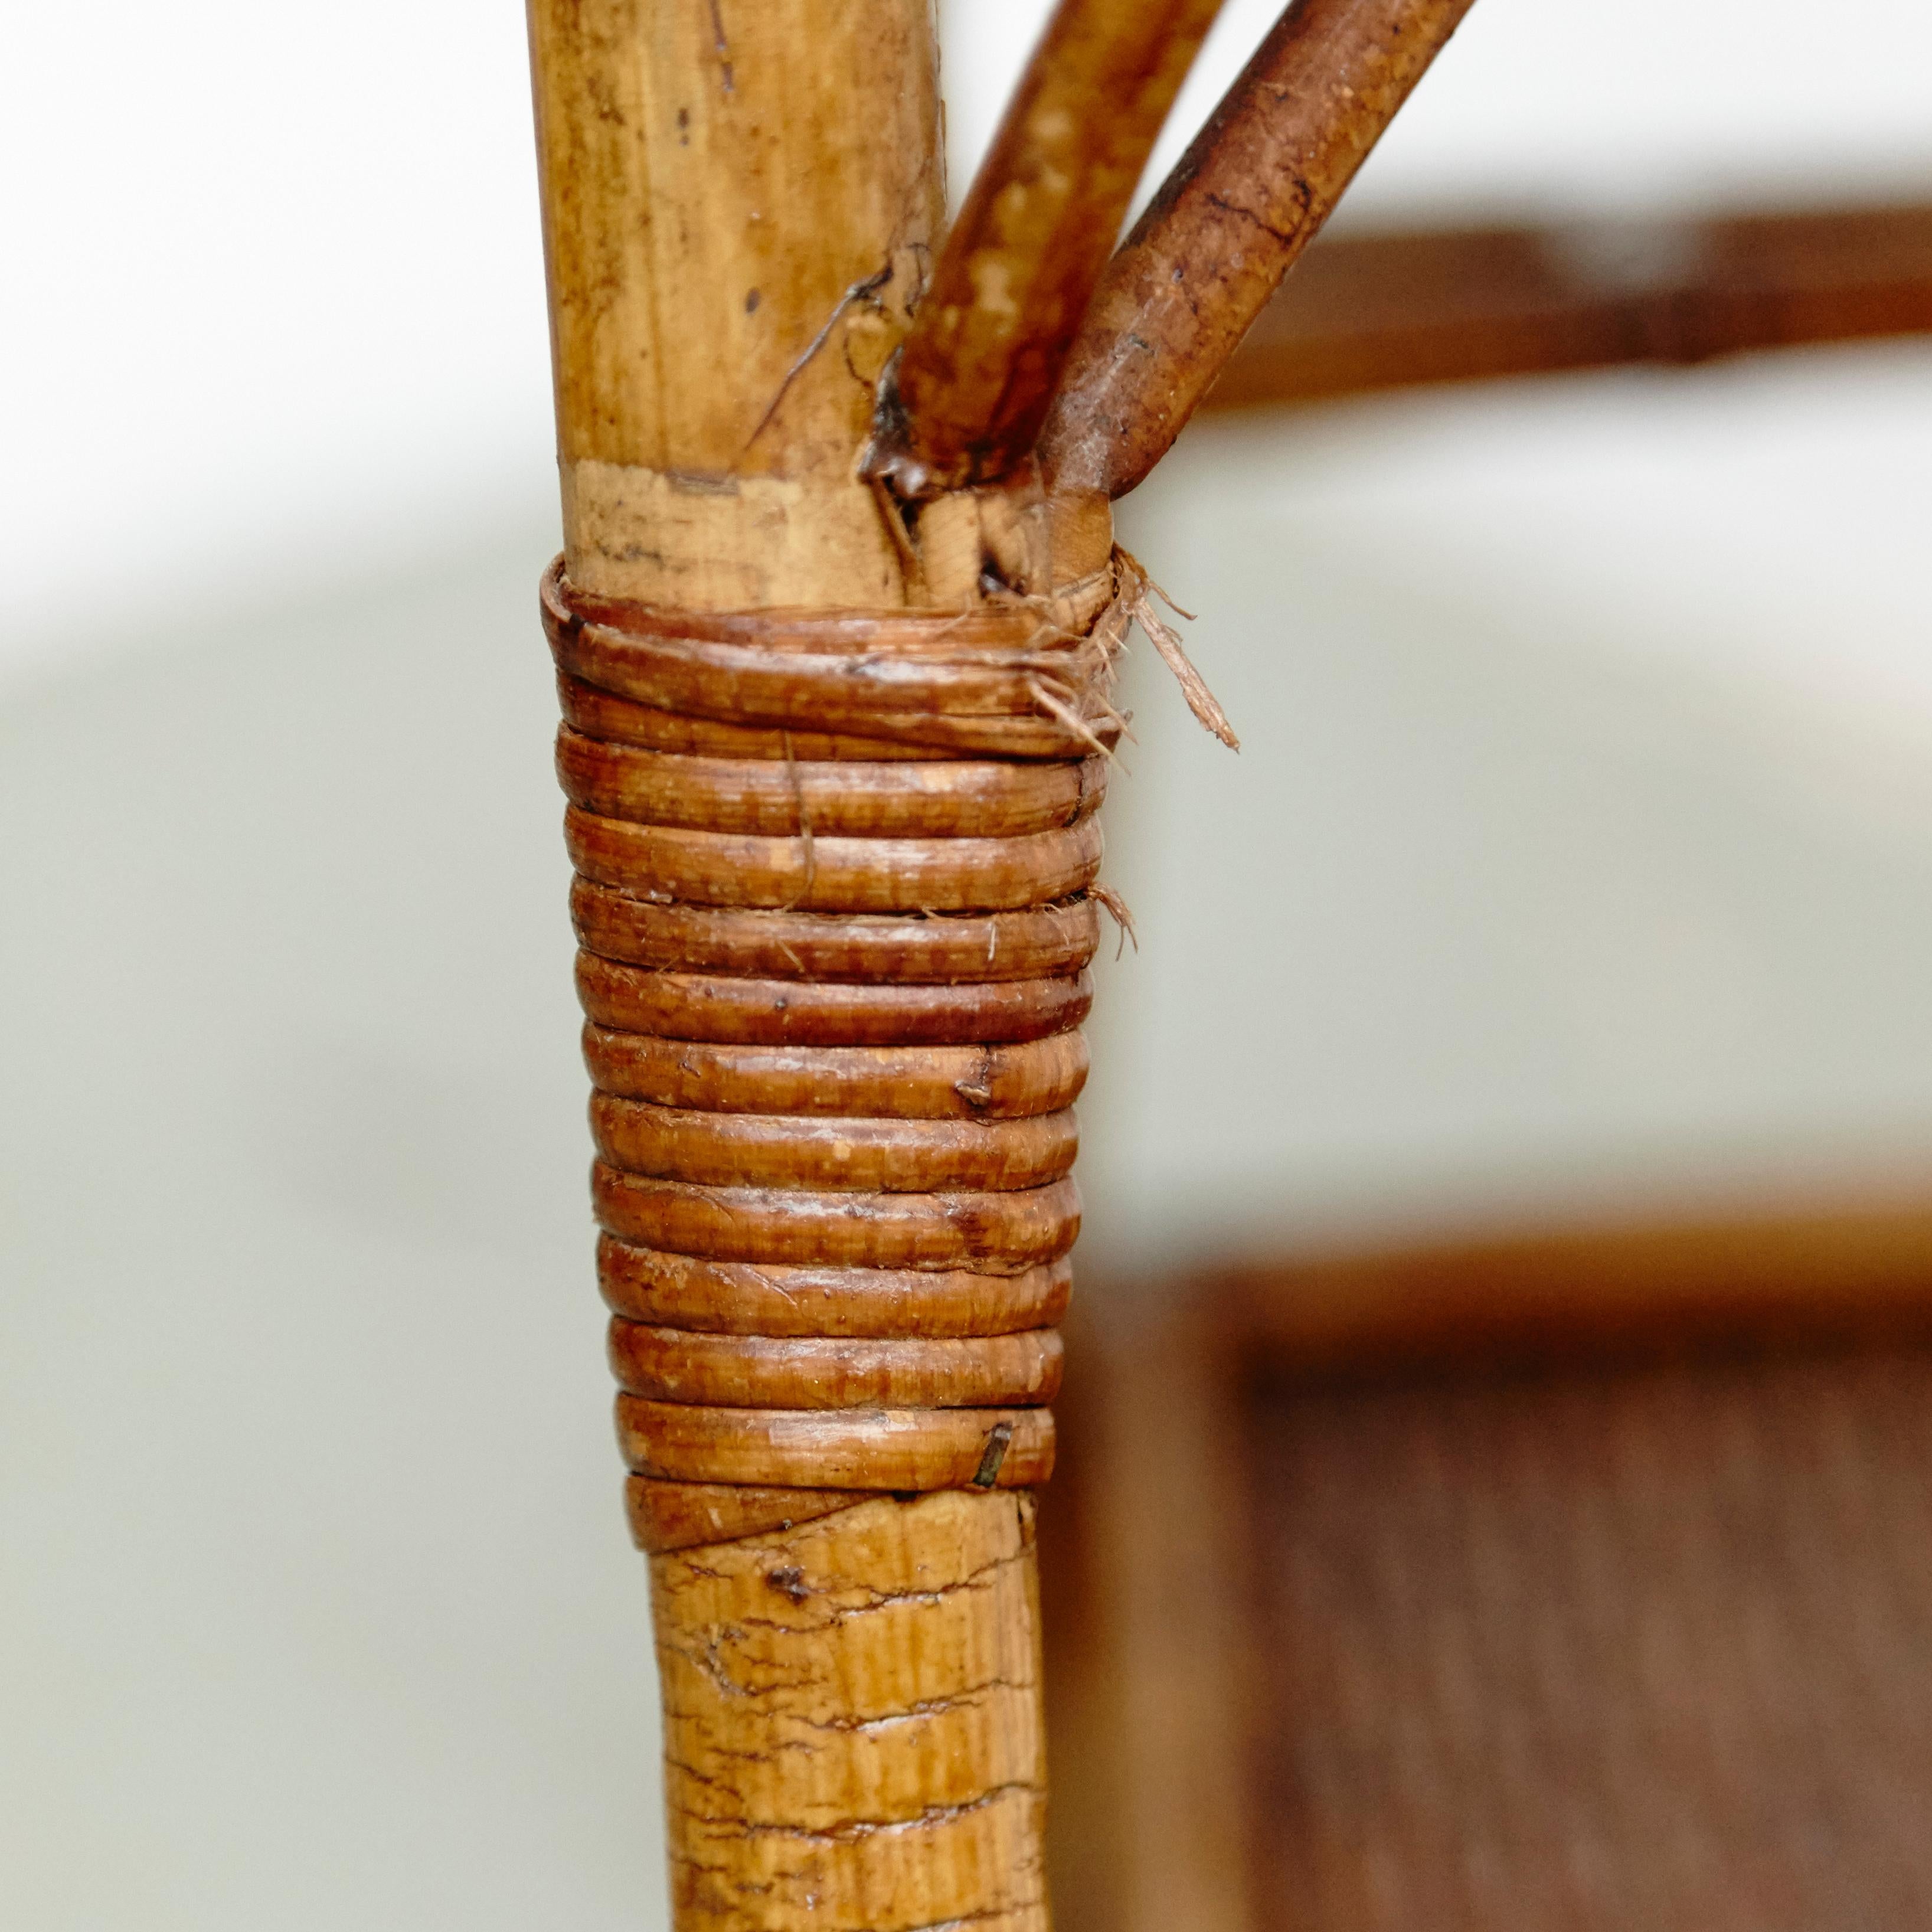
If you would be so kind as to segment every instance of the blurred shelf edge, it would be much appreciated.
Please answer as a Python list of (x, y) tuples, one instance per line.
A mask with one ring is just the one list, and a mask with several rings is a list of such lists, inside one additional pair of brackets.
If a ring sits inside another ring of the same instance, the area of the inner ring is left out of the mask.
[(1622, 219), (1552, 226), (1427, 227), (1324, 238), (1311, 248), (1252, 328), (1203, 406), (1216, 410), (1314, 402), (1362, 392), (1646, 362), (1687, 365), (1744, 352), (1932, 332), (1932, 202), (1893, 202), (1696, 218)]
[[(1856, 1365), (1905, 1360), (1932, 1378), (1932, 1186), (1910, 1196), (1739, 1218), (1568, 1228), (1372, 1252), (1281, 1257), (1082, 1286), (1069, 1329), (1074, 1371), (1058, 1403), (1062, 1453), (1040, 1519), (1050, 1747), (1056, 1784), (1048, 1847), (1055, 1906), (1070, 1932), (1256, 1932), (1290, 1906), (1266, 1846), (1286, 1828), (1318, 1834), (1322, 1805), (1285, 1787), (1283, 1766), (1325, 1740), (1297, 1733), (1301, 1708), (1269, 1690), (1295, 1639), (1266, 1606), (1259, 1576), (1283, 1555), (1280, 1418), (1328, 1412), (1344, 1417), (1330, 1466), (1387, 1469), (1390, 1431), (1413, 1430), (1415, 1405), (1442, 1399), (1452, 1437), (1472, 1391), (1611, 1390), (1597, 1423), (1564, 1422), (1587, 1468), (1536, 1468), (1544, 1526), (1591, 1518), (1600, 1426), (1646, 1452), (1664, 1511), (1716, 1497), (1721, 1515), (1739, 1454), (1814, 1510), (1844, 1512), (1829, 1460), (1779, 1466), (1780, 1439), (1802, 1438), (1778, 1376), (1811, 1376), (1852, 1430), (1889, 1448), (1883, 1479), (1932, 1497), (1932, 1444), (1862, 1402)], [(1660, 1375), (1729, 1419), (1719, 1448), (1658, 1439), (1654, 1411), (1618, 1412), (1615, 1390), (1649, 1388)], [(1789, 1566), (1706, 1550), (1765, 1617), (1790, 1623), (1800, 1589)], [(1694, 1621), (1678, 1576), (1647, 1574), (1642, 1542), (1621, 1567), (1612, 1618), (1630, 1606)], [(1426, 1602), (1450, 1560), (1411, 1527), (1380, 1553)], [(1495, 1432), (1472, 1438), (1444, 1480), (1523, 1486), (1492, 1466)], [(1399, 1866), (1413, 1846), (1376, 1840), (1371, 1804), (1340, 1821), (1365, 1859)], [(1857, 1553), (1881, 1582), (1923, 1550), (1871, 1528)], [(1862, 1746), (1834, 1730), (1820, 1748), (1821, 1779), (1856, 1785)], [(1377, 1678), (1372, 1644), (1354, 1658), (1354, 1691), (1400, 1703), (1415, 1686)], [(1308, 1922), (1343, 1929), (1382, 1922), (1330, 1904)], [(1723, 1799), (1736, 1766), (1718, 1763), (1702, 1790)], [(1377, 1420), (1392, 1391), (1407, 1423)]]

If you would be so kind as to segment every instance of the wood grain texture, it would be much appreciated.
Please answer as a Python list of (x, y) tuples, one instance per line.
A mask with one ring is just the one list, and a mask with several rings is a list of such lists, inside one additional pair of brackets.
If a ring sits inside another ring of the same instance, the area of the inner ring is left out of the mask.
[(1074, 335), (1108, 256), (1148, 155), (1220, 0), (1060, 0), (1030, 60), (939, 256), (932, 282), (885, 388), (868, 470), (910, 498), (1004, 478), (1030, 456)]
[(1082, 326), (1039, 448), (1048, 488), (1098, 490), (1115, 498), (1138, 485), (1171, 446), (1297, 256), (1321, 226), (1360, 165), (1467, 10), (1472, 0), (1294, 0), (1112, 261)]
[(672, 1822), (674, 1905), (680, 1924), (794, 1932), (972, 1926), (976, 1932), (1045, 1932), (1048, 1922), (1040, 1837), (1046, 1796), (1031, 1501), (1024, 1495), (939, 1493), (907, 1504), (880, 1498), (785, 1533), (652, 1558), (652, 1574), (666, 1717), (667, 1805)]

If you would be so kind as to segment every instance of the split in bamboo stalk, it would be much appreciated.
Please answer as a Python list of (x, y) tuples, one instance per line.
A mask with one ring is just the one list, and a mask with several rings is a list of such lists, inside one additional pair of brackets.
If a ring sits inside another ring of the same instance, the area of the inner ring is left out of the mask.
[(1294, 0), (1111, 262), (1078, 336), (1039, 447), (1048, 490), (1101, 492), (1115, 498), (1137, 487), (1168, 448), (1261, 310), (1472, 4), (1473, 0)]
[(945, 245), (895, 368), (885, 380), (868, 470), (910, 500), (997, 480), (1014, 471), (1031, 452), (1082, 316), (1101, 274), (1149, 153), (1221, 0), (1061, 0), (1028, 66)]

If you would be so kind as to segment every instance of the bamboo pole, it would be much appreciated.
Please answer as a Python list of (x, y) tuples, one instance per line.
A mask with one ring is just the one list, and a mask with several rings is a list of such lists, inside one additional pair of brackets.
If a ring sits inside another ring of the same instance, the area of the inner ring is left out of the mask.
[(944, 206), (934, 50), (922, 0), (530, 0), (568, 574), (581, 590), (690, 608), (904, 603), (900, 557), (853, 464), (873, 409), (874, 386), (926, 282)]
[[(1091, 950), (1090, 909), (874, 923), (862, 936), (919, 984), (781, 986), (744, 974), (818, 966), (836, 982), (846, 944), (809, 909), (839, 885), (842, 836), (813, 837), (812, 785), (853, 746), (836, 735), (680, 721), (690, 758), (631, 752), (620, 740), (635, 704), (568, 676), (563, 764), (573, 820), (604, 1226), (650, 1236), (653, 1253), (606, 1234), (604, 1273), (637, 1526), (648, 1544), (664, 1710), (674, 1919), (680, 1932), (972, 1925), (984, 1932), (1044, 1932), (1042, 1752), (1030, 1494), (1046, 1467), (1052, 1439), (1041, 1409), (945, 1411), (902, 1452), (889, 1425), (930, 1366), (920, 1336), (980, 1335), (991, 1294), (1016, 1328), (1049, 1318), (1064, 1299), (1071, 1210), (1052, 1180), (1019, 1194), (801, 1193), (855, 1137), (763, 1132), (836, 1089), (847, 1112), (1017, 1118), (1012, 1132), (928, 1136), (928, 1185), (995, 1184), (1064, 1173), (1052, 1114), (1079, 1086), (1076, 1010), (1011, 1016), (1066, 978), (952, 990), (1002, 942), (1032, 949), (1052, 974)], [(892, 608), (922, 594), (916, 561), (856, 469), (879, 376), (918, 298), (942, 206), (934, 62), (928, 0), (530, 0), (566, 530), (565, 578), (575, 595), (698, 611)], [(917, 831), (1064, 824), (1091, 808), (1044, 778), (955, 801), (894, 775), (940, 768), (888, 762), (855, 770)], [(1049, 1387), (1058, 1345), (956, 1343), (983, 1376), (976, 1400)], [(1056, 1221), (1011, 1234), (1042, 1258), (996, 1277), (970, 1271), (1010, 1200)], [(622, 883), (678, 864), (720, 909), (698, 914)], [(957, 1264), (931, 1248), (932, 1203), (991, 1204), (955, 1234)], [(748, 1228), (802, 1244), (796, 1266), (735, 1261)], [(904, 1186), (896, 1120), (857, 1159)], [(851, 1047), (766, 1048), (816, 1001), (805, 1017)], [(905, 1054), (887, 1022), (910, 1006), (940, 1045)], [(553, 643), (588, 652), (594, 632), (560, 610)], [(767, 1486), (728, 1486), (749, 1442)], [(800, 1488), (772, 1488), (772, 1456), (800, 1457)], [(940, 1468), (946, 1428), (987, 1414)], [(931, 1479), (966, 1484), (908, 1498), (870, 1494)], [(902, 1267), (811, 1267), (897, 1252)], [(824, 803), (874, 832), (865, 801)], [(885, 1316), (911, 1344), (874, 1341)], [(1069, 849), (1076, 886), (1092, 866)]]
[(1051, 490), (1095, 490), (1115, 499), (1138, 485), (1168, 449), (1301, 250), (1318, 230), (1364, 160), (1472, 4), (1473, 0), (1293, 0), (1111, 262), (1076, 340), (1039, 446), (1040, 462)]

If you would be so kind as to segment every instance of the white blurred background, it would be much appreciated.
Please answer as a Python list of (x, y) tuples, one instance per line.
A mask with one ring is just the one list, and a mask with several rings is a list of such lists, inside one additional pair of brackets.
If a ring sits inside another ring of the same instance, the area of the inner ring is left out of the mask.
[[(0, 332), (0, 1923), (43, 1928), (634, 1928), (663, 1918), (645, 1579), (622, 1531), (582, 1176), (587, 1157), (535, 574), (558, 542), (523, 23), (516, 8), (404, 0), (303, 14), (196, 0), (165, 12), (111, 3), (22, 16), (0, 80), (10, 289)], [(1244, 735), (1238, 760), (1202, 738), (1159, 676), (1136, 672), (1138, 739), (1109, 816), (1109, 874), (1138, 916), (1142, 949), (1104, 974), (1086, 1123), (1089, 1279), (1246, 1247), (1907, 1184), (1931, 1158), (1932, 347), (1907, 344), (1402, 396), (1200, 426), (1126, 514), (1126, 538), (1198, 620), (1190, 643)], [(1347, 220), (1736, 206), (1932, 190), (1932, 16), (1900, 0), (1859, 0), (1826, 19), (1788, 0), (1646, 0), (1616, 10), (1484, 0), (1360, 182)], [(945, 22), (955, 170), (968, 168), (1043, 8), (1038, 0), (955, 0)], [(1183, 113), (1197, 118), (1273, 9), (1234, 0)]]

